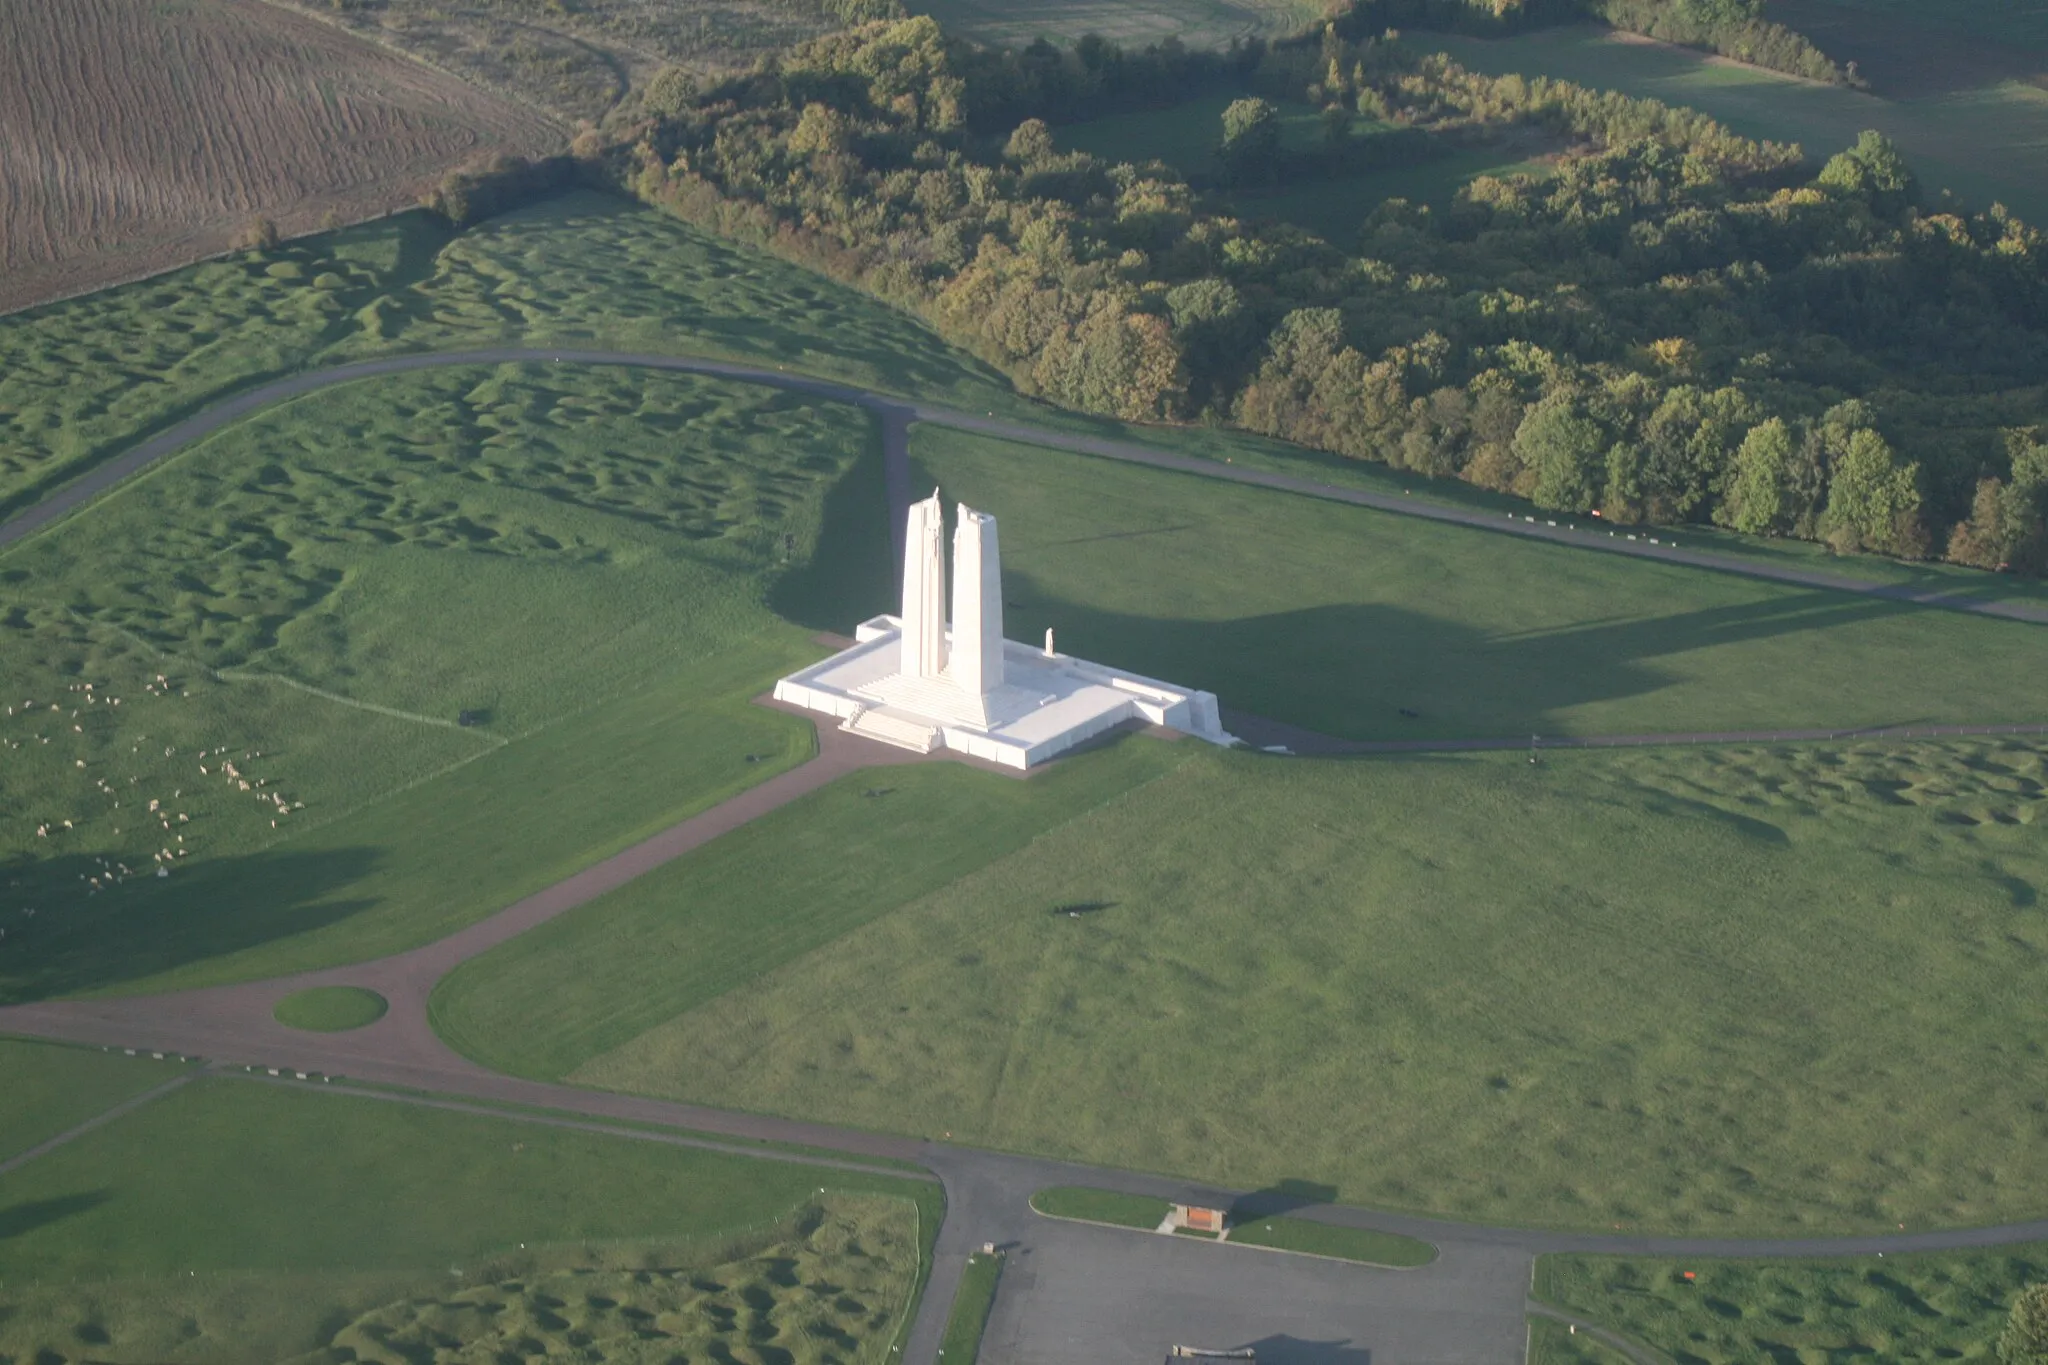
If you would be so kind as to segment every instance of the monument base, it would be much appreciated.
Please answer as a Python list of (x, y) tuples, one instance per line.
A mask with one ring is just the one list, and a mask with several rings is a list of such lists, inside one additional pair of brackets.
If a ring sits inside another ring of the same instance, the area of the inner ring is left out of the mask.
[(775, 699), (839, 719), (841, 730), (919, 752), (947, 749), (1017, 769), (1028, 769), (1132, 719), (1140, 719), (1229, 747), (1238, 741), (1222, 729), (1215, 695), (1003, 640), (1004, 685), (983, 697), (971, 694), (944, 675), (937, 679), (908, 677), (902, 671), (902, 626), (899, 618), (881, 615), (857, 627), (855, 645), (777, 682)]

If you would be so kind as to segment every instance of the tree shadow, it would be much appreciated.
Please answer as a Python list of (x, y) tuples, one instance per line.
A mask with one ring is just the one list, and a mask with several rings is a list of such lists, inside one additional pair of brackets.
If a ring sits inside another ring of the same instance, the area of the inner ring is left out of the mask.
[(1228, 1221), (1233, 1224), (1284, 1215), (1306, 1207), (1335, 1203), (1338, 1193), (1336, 1186), (1310, 1181), (1291, 1178), (1239, 1197), (1228, 1211)]
[(1347, 1340), (1320, 1341), (1275, 1334), (1247, 1344), (1255, 1351), (1258, 1365), (1371, 1365), (1372, 1353), (1369, 1349), (1356, 1346)]
[(108, 1190), (102, 1189), (37, 1200), (24, 1201), (0, 1208), (0, 1240), (11, 1239), (90, 1210), (106, 1202), (111, 1196)]
[(336, 894), (371, 873), (380, 858), (375, 848), (355, 847), (320, 851), (279, 850), (209, 859), (161, 879), (144, 870), (94, 891), (90, 878), (107, 876), (99, 857), (81, 853), (12, 861), (0, 866), (0, 1004), (16, 1004), (104, 989), (338, 923), (377, 904), (373, 899), (343, 899)]
[[(1822, 590), (1784, 593), (1769, 600), (1512, 634), (1489, 631), (1401, 607), (1372, 603), (1327, 605), (1228, 620), (1145, 617), (1109, 611), (1047, 593), (1028, 573), (1006, 572), (1006, 635), (1032, 641), (1053, 627), (1062, 652), (1212, 691), (1231, 708), (1356, 741), (1502, 737), (1565, 733), (1567, 714), (1588, 704), (1648, 695), (1683, 680), (1654, 661), (1711, 647), (1828, 630), (1924, 610), (1907, 604)], [(1669, 724), (1638, 723), (1645, 730), (1698, 724), (1675, 716)], [(1759, 715), (1756, 726), (1802, 722)], [(1802, 723), (1827, 726), (1835, 718), (1815, 715)], [(1903, 715), (1891, 723), (1913, 723), (1921, 718)]]

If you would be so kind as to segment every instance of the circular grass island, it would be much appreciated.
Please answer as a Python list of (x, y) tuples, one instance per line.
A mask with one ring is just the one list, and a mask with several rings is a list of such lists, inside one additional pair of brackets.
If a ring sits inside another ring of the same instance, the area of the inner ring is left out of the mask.
[(337, 1032), (363, 1027), (381, 1018), (388, 1010), (388, 1003), (382, 995), (367, 989), (348, 986), (309, 988), (286, 997), (272, 1011), (277, 1021), (290, 1027), (308, 1031)]

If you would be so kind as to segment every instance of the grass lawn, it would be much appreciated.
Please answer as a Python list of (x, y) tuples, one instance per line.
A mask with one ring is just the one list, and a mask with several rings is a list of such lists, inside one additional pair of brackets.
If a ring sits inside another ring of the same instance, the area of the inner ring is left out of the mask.
[(527, 1333), (564, 1351), (584, 1333), (608, 1355), (641, 1328), (659, 1328), (694, 1355), (724, 1340), (768, 1343), (807, 1363), (828, 1358), (805, 1325), (829, 1319), (847, 1355), (879, 1356), (902, 1320), (939, 1204), (935, 1186), (330, 1094), (220, 1078), (200, 1081), (0, 1179), (8, 1236), (0, 1242), (0, 1268), (13, 1310), (0, 1325), (0, 1352), (25, 1360), (45, 1351), (116, 1361), (269, 1361), (318, 1350), (317, 1360), (410, 1356), (403, 1344), (463, 1345), (483, 1356)]
[(1129, 46), (1144, 46), (1173, 36), (1192, 46), (1223, 46), (1233, 39), (1254, 35), (1287, 36), (1317, 21), (1322, 11), (1300, 0), (944, 0), (920, 0), (909, 7), (913, 13), (930, 13), (948, 29), (982, 42), (1022, 47), (1041, 36), (1063, 47), (1091, 32)]
[(1920, 25), (1951, 28), (2000, 43), (2048, 46), (2048, 0), (1944, 0), (1939, 4), (1928, 4), (1923, 0), (1829, 0), (1834, 8), (1895, 17)]
[(1573, 1333), (1568, 1325), (1532, 1315), (1530, 1319), (1530, 1348), (1527, 1365), (1630, 1365), (1630, 1359), (1586, 1333)]
[(290, 1027), (311, 1031), (330, 1032), (346, 1031), (366, 1026), (388, 1013), (388, 1002), (376, 992), (356, 987), (313, 987), (280, 1000), (273, 1012), (276, 1019)]
[[(723, 993), (582, 1064), (575, 1083), (912, 1133), (1257, 1188), (1292, 1179), (1328, 1183), (1337, 1199), (1484, 1220), (1638, 1229), (1792, 1232), (1981, 1223), (2041, 1214), (2048, 1145), (2036, 1099), (2048, 1082), (2030, 1040), (2048, 1025), (2048, 943), (2039, 906), (2048, 866), (2039, 837), (2048, 747), (2004, 742), (1568, 753), (1317, 762), (1195, 750), (1168, 774), (916, 899), (762, 975), (714, 942)], [(646, 962), (702, 979), (692, 959), (649, 950), (650, 910), (566, 920), (546, 953), (571, 988), (500, 990), (494, 1012), (470, 1015), (511, 1035), (530, 1016), (523, 1049), (470, 1047), (487, 1061), (566, 1057), (554, 1039), (602, 1041), (580, 1001), (664, 993), (640, 1018), (688, 998)], [(829, 882), (846, 856), (912, 862), (975, 837), (978, 815), (940, 810), (905, 828), (762, 830), (753, 894), (725, 896), (721, 914), (742, 924), (775, 912), (781, 888)], [(715, 889), (699, 854), (668, 877)], [(715, 897), (674, 895), (678, 925)], [(1182, 1103), (1188, 1075), (1212, 1098), (1199, 1112)]]
[(13, 998), (246, 978), (385, 953), (444, 933), (810, 756), (809, 724), (748, 704), (779, 675), (820, 652), (797, 620), (886, 578), (887, 541), (825, 524), (866, 519), (880, 489), (879, 455), (866, 415), (745, 386), (627, 370), (501, 367), (395, 376), (311, 395), (220, 433), (51, 530), (0, 553), (0, 674), (9, 680), (0, 799), (12, 816), (0, 829), (11, 933), (0, 996)]
[(1389, 1267), (1407, 1268), (1426, 1265), (1436, 1258), (1435, 1249), (1423, 1241), (1394, 1234), (1337, 1226), (1281, 1215), (1253, 1219), (1230, 1227), (1230, 1242), (1336, 1258)]
[(1950, 187), (1980, 209), (2000, 200), (2032, 222), (2048, 221), (2048, 92), (2019, 79), (1900, 101), (1809, 82), (1663, 45), (1625, 41), (1598, 27), (1568, 27), (1494, 40), (1414, 32), (1413, 42), (1447, 52), (1467, 67), (1492, 74), (1545, 75), (1700, 109), (1745, 136), (1801, 143), (1810, 157), (1822, 159), (1852, 144), (1862, 129), (1878, 129), (1898, 144), (1930, 192)]
[[(1169, 107), (1108, 116), (1056, 128), (1054, 137), (1060, 149), (1082, 151), (1106, 160), (1140, 164), (1157, 159), (1191, 175), (1215, 169), (1215, 148), (1220, 139), (1222, 115), (1229, 104), (1245, 96), (1243, 91), (1231, 89)], [(1295, 151), (1309, 151), (1323, 146), (1320, 108), (1303, 101), (1275, 101), (1281, 124), (1283, 146)], [(1360, 117), (1352, 124), (1351, 137), (1364, 139), (1391, 125)]]
[(1171, 1210), (1167, 1200), (1084, 1187), (1053, 1187), (1035, 1192), (1030, 1201), (1034, 1210), (1044, 1215), (1125, 1226), (1151, 1231), (1158, 1228)]
[(2048, 1280), (2048, 1244), (2025, 1244), (1988, 1251), (1935, 1253), (1826, 1260), (1738, 1260), (1547, 1256), (1538, 1261), (1535, 1295), (1694, 1365), (1735, 1365), (1762, 1360), (1994, 1361), (2012, 1298), (2028, 1285)]
[(1461, 188), (1481, 176), (1505, 177), (1514, 175), (1549, 176), (1553, 169), (1545, 162), (1522, 151), (1501, 147), (1472, 149), (1427, 162), (1310, 182), (1260, 193), (1240, 193), (1233, 198), (1240, 214), (1249, 218), (1272, 217), (1293, 223), (1348, 251), (1355, 245), (1362, 222), (1385, 200), (1398, 197), (1439, 208), (1449, 205)]
[(863, 294), (617, 197), (582, 191), (527, 207), (453, 236), (419, 213), (184, 269), (154, 279), (0, 318), (0, 517), (10, 516), (84, 469), (216, 398), (278, 374), (382, 354), (494, 344), (563, 344), (739, 358), (983, 409), (1028, 411), (999, 375), (949, 347), (923, 325)]
[(950, 1365), (974, 1365), (988, 1317), (993, 1306), (1004, 1261), (1003, 1253), (974, 1253), (969, 1256), (948, 1320), (939, 1354)]
[(1022, 781), (949, 763), (854, 774), (459, 967), (438, 985), (431, 1000), (435, 1026), (454, 1047), (497, 1070), (553, 1080), (667, 1020), (725, 994), (1003, 855), (1173, 769), (1193, 756), (1194, 745), (1127, 739)]
[(184, 1069), (186, 1064), (79, 1047), (0, 1039), (0, 1093), (7, 1097), (0, 1109), (0, 1161), (26, 1150), (168, 1080)]
[(1637, 733), (2048, 719), (2031, 677), (2048, 666), (2048, 629), (1579, 550), (920, 427), (912, 451), (928, 479), (1003, 520), (1007, 630), (1013, 639), (1037, 639), (1051, 626), (1063, 650), (1215, 691), (1225, 705), (1343, 736), (1372, 739)]

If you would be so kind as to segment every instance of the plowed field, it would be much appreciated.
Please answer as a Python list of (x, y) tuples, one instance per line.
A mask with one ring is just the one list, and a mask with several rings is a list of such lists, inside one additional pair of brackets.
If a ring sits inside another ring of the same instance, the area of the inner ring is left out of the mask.
[(252, 0), (29, 0), (0, 5), (0, 311), (183, 263), (226, 247), (258, 214), (270, 217), (287, 234), (316, 227), (329, 213), (356, 218), (410, 201), (445, 168), (487, 152), (533, 153), (557, 146), (563, 135), (541, 116), (313, 20)]

